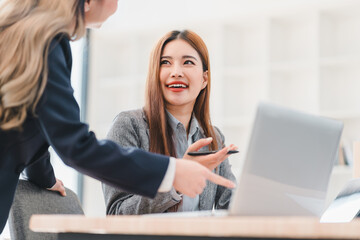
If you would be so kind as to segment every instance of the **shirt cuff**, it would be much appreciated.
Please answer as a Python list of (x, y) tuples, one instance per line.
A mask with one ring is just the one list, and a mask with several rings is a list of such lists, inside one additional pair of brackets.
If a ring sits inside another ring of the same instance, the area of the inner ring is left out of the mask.
[(170, 156), (168, 168), (158, 190), (158, 192), (167, 192), (171, 190), (172, 188), (173, 183), (175, 175), (176, 163), (176, 159)]
[(173, 200), (177, 202), (180, 202), (182, 200), (183, 196), (183, 194), (179, 193), (172, 187), (171, 191), (170, 189), (170, 193), (171, 195)]

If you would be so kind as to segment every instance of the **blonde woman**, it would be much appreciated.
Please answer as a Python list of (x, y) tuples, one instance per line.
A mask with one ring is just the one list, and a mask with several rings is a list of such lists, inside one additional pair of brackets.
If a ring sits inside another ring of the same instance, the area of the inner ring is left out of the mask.
[[(117, 116), (108, 134), (108, 138), (124, 146), (141, 148), (147, 151), (163, 154), (175, 157), (184, 157), (199, 162), (209, 169), (230, 180), (236, 181), (228, 160), (212, 162), (207, 159), (196, 157), (190, 158), (186, 152), (199, 150), (201, 148), (208, 150), (218, 150), (224, 147), (224, 137), (218, 128), (211, 125), (209, 109), (209, 102), (211, 79), (209, 57), (206, 45), (200, 37), (194, 32), (185, 30), (186, 31), (171, 31), (159, 40), (151, 55), (147, 80), (145, 108), (141, 109), (123, 112)], [(136, 214), (159, 213), (173, 211), (190, 211), (218, 209), (226, 209), (229, 205), (231, 194), (230, 189), (209, 182), (202, 193), (191, 197), (183, 196), (173, 188), (170, 192), (158, 193), (155, 198), (151, 199), (137, 195), (103, 184), (104, 195), (107, 207), (107, 214)], [(235, 145), (230, 145), (230, 149), (236, 149)]]
[[(73, 96), (73, 90), (70, 80), (72, 59), (69, 41), (78, 39), (84, 35), (85, 27), (100, 27), (105, 20), (116, 11), (118, 0), (0, 0), (0, 7), (0, 202), (0, 233), (5, 225), (20, 173), (25, 170), (29, 180), (45, 188), (65, 194), (61, 181), (56, 179), (49, 160), (48, 146), (52, 146), (64, 163), (86, 174), (112, 185), (134, 193), (154, 198), (157, 191), (168, 191), (173, 186), (179, 191), (190, 196), (202, 192), (207, 179), (230, 187), (234, 186), (232, 182), (214, 174), (204, 167), (191, 161), (172, 158), (161, 155), (151, 154), (141, 150), (123, 148), (108, 140), (98, 141), (93, 133), (88, 131), (88, 126), (80, 121), (78, 106)], [(226, 148), (215, 157), (220, 158), (226, 156)]]

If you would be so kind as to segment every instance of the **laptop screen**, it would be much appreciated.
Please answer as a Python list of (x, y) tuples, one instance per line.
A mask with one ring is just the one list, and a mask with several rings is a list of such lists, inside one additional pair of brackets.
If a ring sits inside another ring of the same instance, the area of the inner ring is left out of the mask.
[(303, 113), (286, 108), (262, 102), (258, 107), (241, 173), (238, 179), (238, 185), (231, 202), (230, 215), (259, 215), (264, 216), (268, 215), (275, 216), (291, 215), (302, 216), (320, 216), (324, 210), (326, 194), (329, 180), (333, 165), (336, 158), (343, 125), (341, 122), (326, 118)]

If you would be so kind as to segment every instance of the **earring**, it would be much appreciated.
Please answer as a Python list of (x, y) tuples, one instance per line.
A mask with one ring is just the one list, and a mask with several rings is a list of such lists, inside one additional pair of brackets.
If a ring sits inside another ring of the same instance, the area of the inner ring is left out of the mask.
[(90, 10), (90, 6), (89, 5), (85, 5), (85, 10), (86, 12)]

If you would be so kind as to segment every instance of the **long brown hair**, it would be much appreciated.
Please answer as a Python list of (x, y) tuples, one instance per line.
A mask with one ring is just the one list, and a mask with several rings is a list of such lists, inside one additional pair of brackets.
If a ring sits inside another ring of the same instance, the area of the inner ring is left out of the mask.
[(37, 104), (44, 90), (47, 80), (47, 57), (51, 40), (57, 35), (61, 33), (74, 40), (83, 36), (85, 32), (84, 15), (84, 4), (85, 0), (1, 0), (0, 3), (0, 130), (6, 130), (20, 128), (25, 120), (30, 109), (34, 113)]
[(210, 146), (210, 150), (216, 150), (218, 145), (214, 131), (211, 123), (210, 116), (209, 102), (211, 82), (209, 55), (207, 48), (200, 36), (193, 32), (188, 30), (182, 31), (172, 31), (166, 34), (158, 41), (151, 53), (146, 86), (145, 106), (144, 108), (149, 125), (150, 143), (150, 151), (153, 152), (173, 156), (175, 156), (175, 149), (172, 137), (172, 130), (169, 124), (165, 108), (165, 102), (160, 82), (160, 60), (165, 46), (170, 42), (176, 39), (181, 39), (187, 42), (196, 50), (200, 57), (202, 62), (204, 72), (208, 71), (208, 79), (207, 86), (199, 93), (194, 106), (193, 112), (203, 130), (206, 137), (212, 137), (213, 141)]

